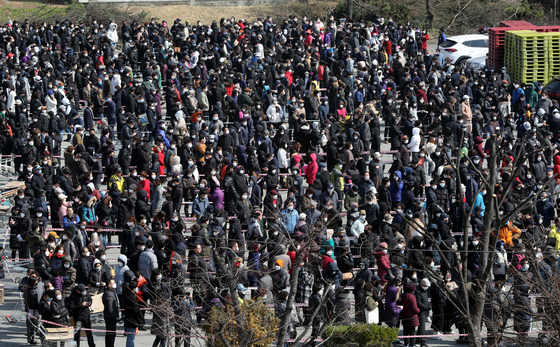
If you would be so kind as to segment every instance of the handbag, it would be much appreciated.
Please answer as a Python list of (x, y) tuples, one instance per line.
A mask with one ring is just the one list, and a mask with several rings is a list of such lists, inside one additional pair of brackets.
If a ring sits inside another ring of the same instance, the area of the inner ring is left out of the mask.
[(368, 324), (378, 324), (379, 322), (379, 310), (377, 306), (374, 310), (370, 311), (369, 312), (366, 307), (364, 310), (365, 312), (366, 322)]
[(343, 280), (349, 280), (353, 278), (353, 273), (351, 272), (346, 272), (348, 273), (343, 273)]

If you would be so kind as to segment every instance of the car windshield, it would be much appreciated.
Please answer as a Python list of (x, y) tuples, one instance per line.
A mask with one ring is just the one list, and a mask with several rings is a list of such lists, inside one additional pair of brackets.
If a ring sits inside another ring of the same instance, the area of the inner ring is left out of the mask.
[(452, 40), (447, 40), (441, 44), (440, 47), (441, 47), (445, 48), (454, 46), (457, 42)]

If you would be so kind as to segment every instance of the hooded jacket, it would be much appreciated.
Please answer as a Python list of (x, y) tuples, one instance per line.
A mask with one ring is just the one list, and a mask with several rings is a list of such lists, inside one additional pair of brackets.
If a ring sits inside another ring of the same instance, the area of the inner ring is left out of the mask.
[(402, 180), (402, 172), (397, 170), (394, 174), (398, 177), (398, 180), (391, 180), (390, 186), (391, 198), (391, 199), (393, 203), (402, 201), (402, 194), (404, 183)]
[(317, 159), (317, 154), (315, 153), (311, 153), (310, 155), (311, 161), (307, 166), (305, 173), (307, 177), (306, 183), (307, 182), (310, 186), (314, 183), (318, 169), (318, 165), (316, 161)]
[(387, 290), (385, 304), (385, 321), (388, 322), (395, 323), (399, 320), (399, 316), (402, 310), (398, 305), (396, 301), (398, 292), (398, 288), (394, 286), (389, 286)]
[(115, 281), (117, 285), (116, 292), (118, 294), (122, 294), (123, 288), (123, 284), (125, 281), (124, 274), (131, 269), (127, 266), (127, 257), (122, 254), (118, 256), (118, 260), (123, 261), (124, 265), (124, 266), (120, 267), (122, 266), (117, 265), (115, 272)]

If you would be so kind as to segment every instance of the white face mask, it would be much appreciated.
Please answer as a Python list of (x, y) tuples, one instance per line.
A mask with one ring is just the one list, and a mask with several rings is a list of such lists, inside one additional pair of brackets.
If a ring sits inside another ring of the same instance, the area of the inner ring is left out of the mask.
[(275, 270), (278, 271), (282, 268), (278, 265), (275, 265)]
[(56, 298), (58, 301), (62, 300), (63, 296), (62, 298), (62, 295), (57, 295)]
[(70, 268), (70, 264), (67, 263), (65, 264), (64, 265), (65, 268)]

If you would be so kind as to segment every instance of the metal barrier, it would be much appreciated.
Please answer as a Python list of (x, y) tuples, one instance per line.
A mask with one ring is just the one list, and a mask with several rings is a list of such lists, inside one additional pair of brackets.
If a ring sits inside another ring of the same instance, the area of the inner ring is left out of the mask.
[(13, 156), (10, 156), (6, 157), (1, 157), (0, 160), (0, 176), (3, 176), (4, 178), (11, 177), (15, 176), (15, 172), (16, 172), (15, 168), (15, 164), (13, 158)]

